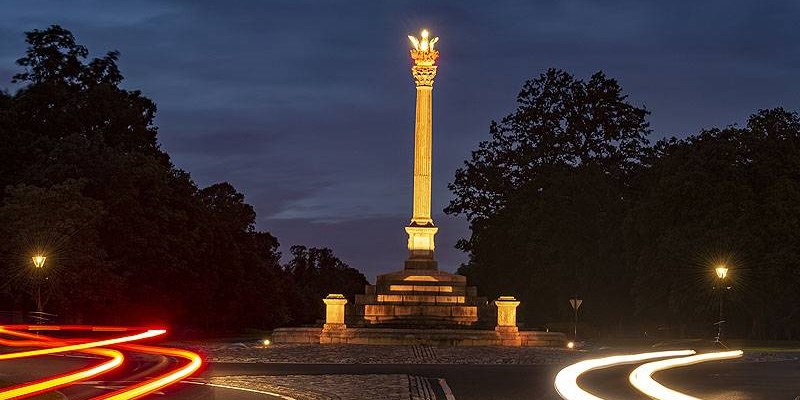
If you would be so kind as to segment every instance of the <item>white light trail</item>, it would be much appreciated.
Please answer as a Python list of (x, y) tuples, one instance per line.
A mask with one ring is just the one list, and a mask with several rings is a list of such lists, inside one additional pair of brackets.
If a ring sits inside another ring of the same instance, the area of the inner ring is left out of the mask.
[(585, 391), (577, 385), (577, 380), (579, 376), (589, 371), (620, 365), (636, 363), (657, 358), (674, 357), (681, 357), (695, 354), (695, 350), (679, 350), (677, 351), (666, 351), (645, 353), (629, 355), (620, 355), (582, 361), (562, 369), (557, 375), (555, 379), (555, 389), (562, 398), (568, 400), (604, 400)]
[(654, 380), (651, 376), (656, 372), (674, 368), (692, 365), (704, 362), (731, 359), (741, 357), (743, 353), (740, 349), (735, 351), (717, 352), (700, 354), (687, 357), (669, 359), (652, 362), (639, 366), (630, 374), (629, 379), (631, 384), (643, 393), (657, 400), (701, 400), (695, 397), (690, 396), (666, 387)]

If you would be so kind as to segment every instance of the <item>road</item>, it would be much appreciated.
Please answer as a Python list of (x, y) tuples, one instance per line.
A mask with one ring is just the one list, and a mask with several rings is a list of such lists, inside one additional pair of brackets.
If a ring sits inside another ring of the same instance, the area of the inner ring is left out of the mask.
[[(250, 364), (214, 363), (199, 374), (198, 379), (229, 375), (404, 374), (446, 379), (457, 400), (472, 400), (559, 399), (552, 388), (554, 376), (560, 368), (553, 366), (531, 365), (407, 365), (361, 364), (353, 365), (331, 364)], [(721, 362), (676, 369), (657, 374), (656, 378), (667, 386), (707, 400), (728, 400), (793, 399), (800, 394), (800, 360), (767, 362)], [(74, 400), (87, 399), (131, 384), (175, 366), (179, 361), (169, 357), (126, 353), (126, 358), (132, 360), (100, 381), (91, 381), (59, 390), (63, 397)], [(0, 382), (22, 382), (87, 366), (97, 361), (92, 359), (58, 356), (45, 356), (12, 362), (0, 362)], [(608, 399), (646, 399), (628, 385), (627, 376), (635, 366), (621, 366), (586, 373), (578, 383), (589, 392)], [(184, 383), (176, 385), (156, 394), (172, 399), (185, 400), (225, 399), (260, 400), (278, 398), (272, 395)]]
[[(124, 352), (127, 359), (131, 360), (112, 372), (102, 376), (102, 380), (92, 380), (58, 389), (57, 396), (43, 395), (34, 398), (50, 399), (63, 398), (73, 400), (88, 399), (105, 394), (124, 387), (133, 385), (185, 362), (164, 356), (135, 354), (131, 352)], [(98, 363), (96, 358), (76, 356), (55, 356), (51, 355), (0, 363), (0, 387), (10, 383), (21, 383), (56, 375), (86, 367)], [(263, 400), (279, 398), (273, 396), (230, 389), (184, 383), (172, 386), (162, 391), (156, 392), (155, 396), (179, 399), (208, 400), (219, 399)]]
[[(553, 388), (553, 381), (559, 367), (538, 365), (383, 365), (361, 364), (357, 365), (323, 364), (235, 364), (219, 363), (211, 365), (205, 374), (209, 376), (240, 375), (346, 374), (404, 374), (445, 378), (457, 400), (502, 400), (559, 399)], [(656, 378), (667, 386), (707, 400), (769, 399), (774, 400), (784, 399), (793, 400), (800, 395), (800, 361), (756, 362), (719, 362), (676, 369), (657, 374)], [(590, 372), (578, 382), (585, 389), (601, 397), (612, 399), (648, 399), (632, 388), (628, 382), (628, 375), (635, 366), (624, 366)]]

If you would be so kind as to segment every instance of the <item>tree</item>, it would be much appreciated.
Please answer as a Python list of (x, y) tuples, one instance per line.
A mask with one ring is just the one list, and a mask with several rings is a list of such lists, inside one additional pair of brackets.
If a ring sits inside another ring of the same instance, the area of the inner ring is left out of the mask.
[(503, 208), (514, 192), (535, 178), (541, 170), (553, 166), (576, 166), (586, 164), (595, 165), (611, 176), (623, 176), (635, 168), (647, 143), (646, 136), (650, 133), (646, 109), (635, 107), (626, 101), (627, 96), (615, 80), (608, 78), (601, 72), (595, 73), (587, 83), (561, 70), (549, 69), (546, 73), (525, 83), (517, 98), (518, 108), (499, 122), (492, 121), (489, 128), (490, 140), (481, 142), (465, 165), (456, 171), (454, 182), (449, 185), (455, 197), (444, 211), (450, 214), (465, 214), (471, 222), (477, 222), (490, 217)]
[(517, 98), (518, 109), (498, 122), (492, 122), (489, 131), (491, 139), (480, 143), (464, 166), (456, 171), (454, 182), (450, 185), (455, 197), (445, 211), (451, 214), (465, 214), (470, 221), (471, 237), (459, 243), (459, 247), (470, 252), (470, 261), (459, 270), (489, 296), (512, 294), (523, 300), (520, 315), (531, 325), (539, 325), (565, 317), (569, 311), (567, 300), (577, 293), (587, 299), (586, 306), (599, 308), (593, 315), (613, 321), (621, 321), (625, 306), (619, 299), (607, 301), (605, 295), (624, 286), (625, 278), (614, 246), (620, 233), (616, 227), (623, 221), (629, 182), (641, 167), (648, 134), (647, 111), (629, 103), (616, 81), (599, 72), (584, 82), (563, 71), (551, 69), (538, 78), (526, 82)]
[[(48, 306), (68, 320), (90, 319), (93, 323), (138, 324), (166, 324), (220, 331), (247, 328), (270, 328), (294, 319), (294, 310), (287, 301), (292, 284), (305, 285), (302, 281), (295, 282), (281, 265), (277, 238), (255, 229), (255, 210), (233, 186), (225, 182), (199, 189), (188, 173), (176, 168), (158, 144), (154, 102), (137, 91), (120, 88), (123, 77), (116, 63), (120, 53), (112, 51), (99, 58), (88, 59), (88, 49), (77, 43), (71, 32), (58, 26), (26, 33), (27, 54), (16, 62), (24, 69), (13, 80), (24, 85), (14, 94), (0, 93), (0, 185), (10, 189), (0, 192), (0, 220), (8, 223), (0, 229), (0, 271), (11, 273), (27, 264), (30, 240), (25, 238), (43, 234), (69, 238), (60, 241), (51, 265), (59, 271), (58, 287), (53, 286), (53, 301)], [(328, 282), (348, 281), (353, 273), (328, 252), (322, 263), (334, 262)], [(23, 308), (31, 305), (12, 288), (13, 283), (5, 283), (4, 294)], [(56, 233), (60, 227), (75, 227), (76, 234)], [(46, 224), (34, 229), (36, 218), (44, 215)]]
[(324, 309), (322, 299), (333, 292), (343, 294), (352, 301), (356, 293), (362, 293), (368, 282), (363, 274), (335, 257), (330, 249), (324, 248), (308, 248), (304, 246), (297, 245), (291, 247), (292, 258), (285, 267), (294, 283), (294, 300), (292, 304), (298, 309), (295, 318), (296, 323), (311, 323), (323, 316)]
[[(84, 182), (71, 180), (45, 189), (26, 185), (20, 185), (6, 188), (6, 199), (0, 207), (0, 235), (4, 240), (0, 241), (0, 258), (9, 262), (0, 265), (3, 269), (1, 275), (7, 278), (2, 284), (13, 302), (28, 310), (34, 310), (34, 292), (41, 288), (43, 304), (47, 311), (59, 310), (75, 321), (80, 321), (84, 315), (91, 314), (108, 317), (107, 311), (121, 299), (122, 283), (113, 273), (113, 266), (100, 246), (99, 234), (97, 228), (104, 212), (101, 202), (82, 196)], [(37, 254), (47, 255), (47, 261), (41, 271), (34, 270), (30, 257)]]
[(797, 338), (800, 333), (800, 324), (795, 322), (800, 309), (792, 299), (799, 297), (800, 259), (796, 244), (800, 242), (800, 122), (797, 115), (779, 108), (760, 111), (749, 118), (747, 126), (707, 130), (683, 140), (665, 141), (659, 144), (661, 155), (637, 183), (643, 195), (630, 212), (625, 226), (628, 263), (635, 274), (633, 290), (638, 317), (682, 334), (708, 332), (716, 306), (712, 268), (715, 263), (726, 262), (731, 268), (732, 289), (728, 295), (737, 312), (727, 315), (729, 329), (738, 334), (761, 338)]

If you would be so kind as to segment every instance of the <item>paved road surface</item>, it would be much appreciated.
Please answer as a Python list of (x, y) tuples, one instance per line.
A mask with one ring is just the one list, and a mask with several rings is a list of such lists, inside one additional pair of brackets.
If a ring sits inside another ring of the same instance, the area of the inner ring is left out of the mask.
[[(248, 364), (216, 363), (209, 366), (199, 377), (235, 375), (404, 374), (446, 379), (457, 400), (474, 400), (559, 399), (552, 388), (553, 378), (559, 368), (553, 366), (489, 365), (389, 365), (361, 364), (356, 365), (326, 364)], [(659, 373), (657, 377), (659, 381), (670, 387), (707, 400), (778, 400), (782, 399), (793, 400), (800, 394), (800, 361), (786, 361), (754, 363), (729, 361), (689, 367)], [(108, 381), (87, 383), (79, 386), (60, 389), (66, 398), (76, 400), (89, 398), (162, 371), (173, 365), (177, 361), (162, 357), (141, 356), (109, 377)], [(94, 360), (66, 357), (48, 356), (35, 359), (18, 360), (12, 363), (0, 361), (0, 381), (21, 382), (90, 365)], [(632, 389), (626, 380), (632, 366), (623, 366), (588, 373), (579, 383), (587, 390), (607, 399), (642, 399), (646, 398)], [(186, 384), (180, 384), (166, 390), (162, 395), (171, 399), (186, 400), (222, 399), (227, 400), (262, 400), (276, 398), (268, 395)]]
[[(60, 397), (72, 400), (86, 399), (132, 385), (146, 378), (163, 373), (176, 365), (177, 361), (168, 357), (148, 355), (134, 355), (126, 352), (126, 358), (132, 362), (126, 362), (116, 370), (102, 376), (104, 381), (90, 381), (59, 389)], [(69, 371), (87, 367), (97, 363), (97, 359), (77, 357), (53, 356), (45, 356), (18, 360), (8, 360), (0, 362), (0, 383), (4, 386), (9, 383), (22, 383), (62, 374)], [(152, 398), (162, 398), (194, 400), (230, 399), (243, 400), (271, 400), (277, 397), (228, 389), (186, 384), (180, 384), (165, 390)], [(53, 400), (53, 395), (40, 397)]]
[[(212, 365), (206, 373), (213, 376), (236, 375), (344, 374), (405, 374), (445, 378), (457, 400), (502, 400), (560, 399), (551, 387), (558, 367), (534, 365), (375, 365), (366, 364), (354, 365), (308, 364), (233, 364), (221, 363)], [(676, 369), (656, 375), (659, 381), (667, 386), (707, 400), (741, 400), (745, 399), (794, 400), (800, 393), (800, 362), (796, 361), (756, 362), (721, 362)], [(607, 399), (647, 399), (628, 384), (628, 376), (633, 367), (625, 366), (590, 372), (579, 383), (587, 390)]]

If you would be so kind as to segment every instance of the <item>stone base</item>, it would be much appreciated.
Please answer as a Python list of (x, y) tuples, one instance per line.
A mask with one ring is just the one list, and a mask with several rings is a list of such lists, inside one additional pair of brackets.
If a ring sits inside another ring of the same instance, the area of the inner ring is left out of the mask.
[(320, 337), (323, 329), (318, 327), (310, 328), (297, 328), (280, 328), (273, 331), (271, 339), (273, 343), (309, 344), (316, 344), (320, 343)]
[(404, 328), (420, 327), (441, 328), (476, 325), (479, 321), (481, 310), (487, 308), (486, 298), (478, 297), (476, 288), (466, 286), (466, 277), (442, 271), (422, 268), (417, 269), (407, 268), (400, 271), (379, 275), (375, 285), (367, 285), (364, 295), (356, 295), (356, 322), (365, 325), (395, 325)]
[(501, 345), (512, 346), (521, 346), (521, 337), (517, 326), (496, 326), (495, 331), (498, 335), (501, 341)]
[(520, 332), (519, 331), (518, 327), (514, 326), (497, 326), (496, 325), (495, 330), (498, 334), (505, 335), (516, 335)]
[(338, 332), (342, 331), (346, 329), (346, 325), (343, 323), (327, 323), (323, 325), (323, 332)]
[(334, 344), (391, 345), (415, 345), (460, 346), (515, 346), (538, 347), (564, 347), (567, 341), (565, 335), (559, 332), (525, 331), (518, 332), (512, 336), (507, 334), (502, 334), (494, 330), (448, 329), (406, 329), (384, 328), (347, 328), (343, 330), (325, 332), (320, 328), (280, 328), (273, 331), (272, 340), (274, 344), (307, 344), (311, 343)]
[(319, 344), (327, 344), (346, 343), (347, 333), (348, 335), (347, 329), (345, 324), (325, 324), (320, 334), (319, 339)]

